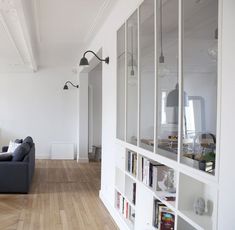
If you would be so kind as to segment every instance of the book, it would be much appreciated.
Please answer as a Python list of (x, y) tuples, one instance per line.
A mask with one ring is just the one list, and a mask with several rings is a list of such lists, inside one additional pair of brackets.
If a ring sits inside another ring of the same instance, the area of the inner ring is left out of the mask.
[(133, 196), (132, 201), (135, 206), (136, 200), (136, 183), (133, 183)]
[(137, 153), (133, 154), (133, 162), (132, 169), (132, 173), (135, 177), (137, 174), (137, 154), (135, 154)]
[(130, 172), (131, 162), (131, 151), (128, 151), (127, 154), (128, 155), (127, 158), (127, 171)]
[(168, 207), (164, 206), (160, 206), (159, 209), (159, 228), (160, 226), (159, 230), (174, 230), (175, 219), (175, 215), (174, 214)]
[(135, 220), (135, 211), (130, 205), (129, 208), (129, 219), (133, 224)]
[(149, 185), (149, 175), (150, 161), (145, 158), (144, 159), (143, 177), (143, 183), (147, 185)]
[(125, 218), (128, 218), (128, 213), (129, 205), (127, 201), (125, 199), (124, 204), (124, 210), (123, 214)]
[(121, 201), (122, 199), (121, 205), (122, 203), (121, 209), (121, 213), (124, 214), (125, 204), (125, 198), (123, 196), (122, 198)]
[(153, 173), (152, 178), (152, 187), (154, 191), (157, 191), (157, 185), (158, 187), (157, 181), (158, 183), (158, 177), (157, 179), (158, 174), (157, 173), (158, 169), (156, 165), (154, 165), (152, 169), (152, 175)]
[(162, 206), (166, 207), (165, 206), (161, 201), (160, 201), (156, 199), (154, 201), (154, 206), (153, 221), (153, 226), (157, 228), (159, 227), (159, 208)]
[(117, 197), (116, 204), (117, 209), (120, 210), (120, 203), (121, 195), (118, 191), (117, 193)]

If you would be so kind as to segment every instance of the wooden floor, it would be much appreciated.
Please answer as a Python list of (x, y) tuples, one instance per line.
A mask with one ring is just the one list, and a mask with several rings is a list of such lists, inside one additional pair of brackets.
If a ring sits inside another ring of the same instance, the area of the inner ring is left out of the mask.
[(62, 161), (40, 160), (36, 162), (36, 170), (30, 194), (26, 195), (0, 195), (0, 230), (59, 230), (63, 229), (68, 230), (113, 230), (118, 229), (102, 203), (99, 199), (98, 194), (100, 186), (100, 163), (79, 164), (75, 161)]

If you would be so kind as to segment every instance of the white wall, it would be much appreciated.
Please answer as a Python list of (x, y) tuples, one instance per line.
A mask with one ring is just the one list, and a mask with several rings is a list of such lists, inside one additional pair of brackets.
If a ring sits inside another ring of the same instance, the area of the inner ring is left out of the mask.
[(42, 158), (48, 158), (50, 153), (52, 142), (63, 142), (76, 143), (77, 127), (77, 88), (71, 88), (67, 91), (63, 91), (63, 86), (66, 81), (69, 80), (76, 83), (76, 75), (72, 72), (70, 67), (45, 67), (34, 73), (2, 74), (0, 76), (0, 146), (5, 145), (9, 143), (9, 140), (17, 138), (25, 138), (28, 134), (32, 136), (36, 144), (36, 156)]
[(99, 146), (101, 145), (102, 125), (102, 64), (98, 64), (94, 69), (89, 72), (89, 83), (88, 81), (89, 87), (89, 138), (89, 152), (93, 151), (92, 150), (92, 146), (94, 145)]
[(235, 159), (234, 149), (235, 111), (234, 103), (235, 93), (234, 87), (235, 85), (234, 71), (235, 49), (235, 30), (231, 28), (235, 28), (235, 17), (234, 13), (235, 7), (235, 0), (224, 0), (223, 3), (222, 40), (223, 38), (222, 51), (222, 82), (221, 86), (222, 91), (221, 106), (222, 104), (221, 113), (221, 127), (220, 168), (220, 180), (219, 203), (219, 217), (218, 221), (220, 230), (226, 229), (231, 230), (235, 229), (234, 213), (235, 201), (233, 194), (235, 187), (234, 167)]

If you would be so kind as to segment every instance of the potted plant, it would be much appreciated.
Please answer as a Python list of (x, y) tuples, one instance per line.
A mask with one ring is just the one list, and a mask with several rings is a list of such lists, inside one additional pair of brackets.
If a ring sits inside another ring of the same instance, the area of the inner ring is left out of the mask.
[(199, 169), (203, 171), (206, 171), (207, 166), (211, 166), (212, 170), (215, 168), (215, 153), (213, 152), (208, 152), (202, 155), (200, 160), (199, 161)]

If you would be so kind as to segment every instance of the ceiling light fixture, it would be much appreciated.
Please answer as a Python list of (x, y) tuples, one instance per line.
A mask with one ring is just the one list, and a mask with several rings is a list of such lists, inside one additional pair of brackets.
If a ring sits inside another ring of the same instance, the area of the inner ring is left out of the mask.
[(160, 54), (159, 59), (158, 72), (158, 76), (160, 77), (164, 77), (170, 73), (170, 71), (168, 67), (165, 63), (165, 59), (163, 49), (163, 23), (162, 19), (163, 17), (162, 12), (163, 14), (162, 10), (163, 12), (162, 6), (163, 8), (162, 4), (162, 0), (160, 0), (160, 20), (159, 18), (160, 24)]
[(79, 85), (74, 85), (71, 81), (67, 81), (64, 86), (63, 89), (64, 90), (68, 90), (69, 88), (68, 89), (68, 84), (71, 84), (73, 87), (78, 88), (79, 88)]
[(83, 66), (88, 66), (89, 64), (89, 63), (86, 57), (84, 56), (88, 53), (92, 53), (96, 58), (102, 62), (106, 62), (104, 63), (109, 64), (109, 57), (107, 57), (104, 59), (102, 59), (95, 54), (97, 53), (92, 52), (94, 51), (89, 50), (87, 51), (83, 54), (83, 56), (80, 61), (80, 64), (78, 65)]
[(160, 40), (161, 52), (159, 58), (159, 63), (164, 63), (165, 61), (164, 55), (163, 52), (163, 34), (162, 25), (163, 27), (162, 22), (162, 0), (160, 0)]

